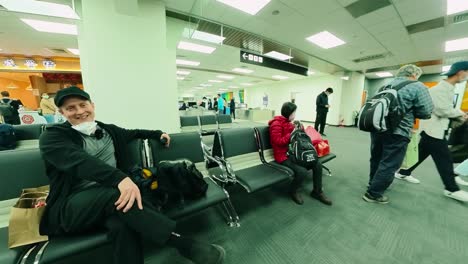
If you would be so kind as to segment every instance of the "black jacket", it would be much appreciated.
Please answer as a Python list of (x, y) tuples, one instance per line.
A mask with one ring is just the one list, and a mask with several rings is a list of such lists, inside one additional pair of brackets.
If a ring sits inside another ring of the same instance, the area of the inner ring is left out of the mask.
[(122, 171), (129, 171), (133, 164), (126, 158), (127, 148), (127, 143), (136, 138), (152, 138), (159, 139), (163, 133), (158, 130), (154, 131), (150, 130), (128, 130), (110, 124), (98, 123), (101, 128), (108, 132), (112, 139), (114, 144), (117, 168), (108, 165), (104, 162), (88, 154), (83, 147), (83, 139), (77, 131), (72, 128), (70, 123), (66, 122), (65, 123), (48, 127), (44, 133), (40, 136), (40, 151), (45, 164), (47, 175), (50, 181), (50, 193), (47, 199), (47, 206), (41, 221), (40, 228), (40, 233), (47, 235), (54, 235), (62, 233), (60, 221), (61, 210), (65, 204), (67, 198), (70, 194), (74, 183), (79, 178), (97, 182), (104, 186), (115, 187), (128, 175)]
[(13, 118), (10, 120), (5, 120), (5, 122), (10, 124), (19, 125), (21, 122), (19, 118), (19, 113), (18, 111), (20, 106), (23, 105), (21, 101), (7, 98), (2, 98), (1, 100), (6, 103), (10, 100), (11, 100), (10, 104), (13, 109)]
[(324, 92), (323, 92), (319, 94), (316, 99), (316, 111), (319, 112), (328, 112), (328, 108), (324, 106), (328, 105), (328, 95)]

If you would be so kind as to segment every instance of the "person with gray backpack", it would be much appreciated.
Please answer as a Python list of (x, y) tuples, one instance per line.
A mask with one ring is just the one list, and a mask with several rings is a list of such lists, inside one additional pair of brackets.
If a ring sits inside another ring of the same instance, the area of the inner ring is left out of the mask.
[(2, 98), (0, 101), (0, 115), (2, 116), (5, 123), (15, 125), (19, 125), (21, 122), (19, 116), (18, 110), (20, 105), (22, 105), (21, 101), (11, 99), (8, 91), (3, 91), (1, 92)]
[(366, 103), (360, 111), (358, 125), (360, 129), (371, 133), (371, 144), (370, 177), (367, 190), (363, 197), (364, 201), (383, 204), (389, 203), (389, 199), (383, 194), (393, 181), (395, 172), (399, 169), (403, 161), (407, 147), (411, 137), (411, 132), (416, 118), (423, 119), (430, 119), (433, 109), (433, 104), (427, 87), (422, 83), (417, 81), (422, 74), (422, 70), (415, 65), (409, 64), (401, 67), (398, 71), (394, 80), (388, 85), (383, 87), (371, 100)]

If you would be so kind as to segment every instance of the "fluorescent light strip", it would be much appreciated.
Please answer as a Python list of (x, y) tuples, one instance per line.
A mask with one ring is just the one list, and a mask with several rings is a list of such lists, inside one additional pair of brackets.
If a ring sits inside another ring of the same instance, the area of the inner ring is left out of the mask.
[(223, 37), (216, 35), (200, 31), (191, 29), (189, 28), (185, 28), (183, 34), (184, 37), (189, 38), (200, 40), (208, 42), (217, 44), (221, 44), (224, 41), (225, 37)]
[(312, 75), (316, 73), (312, 71), (308, 71), (307, 74), (308, 75)]
[(54, 33), (63, 34), (74, 35), (78, 35), (77, 28), (77, 26), (72, 24), (67, 24), (51, 22), (29, 19), (21, 19), (22, 21), (30, 26), (36, 30), (42, 32)]
[(347, 42), (345, 42), (334, 35), (327, 31), (323, 31), (319, 33), (318, 33), (307, 38), (305, 39), (317, 45), (322, 48), (327, 49), (342, 45), (346, 43)]
[(392, 73), (388, 72), (376, 72), (378, 73), (374, 73), (379, 77), (392, 77), (393, 75)]
[(225, 81), (217, 80), (208, 80), (208, 82), (217, 83), (221, 83)]
[(229, 88), (236, 89), (240, 87), (237, 86), (229, 86)]
[(220, 91), (228, 91), (228, 89), (220, 88), (222, 89), (217, 90)]
[(246, 69), (242, 68), (235, 68), (231, 71), (241, 73), (248, 74), (253, 72), (253, 70)]
[(269, 57), (284, 61), (285, 60), (291, 59), (294, 58), (290, 56), (279, 52), (273, 51), (269, 52), (264, 54), (264, 55)]
[(203, 45), (193, 43), (182, 41), (180, 41), (178, 45), (178, 49), (180, 49), (198, 52), (208, 54), (210, 54), (216, 50), (216, 48), (211, 47)]
[(176, 64), (179, 65), (197, 66), (201, 65), (200, 64), (200, 62), (185, 60), (180, 59), (176, 59)]
[(69, 48), (67, 48), (68, 51), (75, 55), (80, 55), (79, 49)]
[(218, 75), (217, 78), (230, 80), (234, 78), (234, 76), (228, 75)]
[(342, 76), (344, 77), (340, 77), (340, 79), (348, 81), (346, 80), (349, 80), (349, 77), (347, 76)]
[(248, 83), (241, 83), (241, 85), (246, 86), (251, 86), (254, 84)]
[(177, 76), (177, 80), (184, 80), (186, 78), (179, 76)]
[(191, 72), (190, 71), (178, 70), (176, 72), (177, 75), (189, 75)]
[(242, 11), (251, 15), (255, 15), (256, 14), (268, 4), (271, 0), (242, 0), (244, 1), (238, 0), (217, 0), (217, 1), (237, 9)]
[(449, 41), (446, 41), (445, 50), (447, 52), (451, 52), (455, 51), (464, 50), (468, 49), (468, 36), (467, 38), (463, 38)]
[(206, 87), (210, 87), (213, 85), (209, 84), (201, 84), (199, 86)]
[(468, 10), (468, 1), (464, 0), (447, 0), (447, 15), (455, 14), (458, 13)]
[(289, 77), (285, 76), (278, 75), (275, 75), (271, 77), (275, 79), (282, 80), (289, 79)]
[(41, 15), (66, 18), (73, 19), (81, 19), (76, 13), (70, 6), (66, 5), (47, 2), (42, 1), (28, 0), (0, 0), (0, 4), (4, 7), (9, 11)]

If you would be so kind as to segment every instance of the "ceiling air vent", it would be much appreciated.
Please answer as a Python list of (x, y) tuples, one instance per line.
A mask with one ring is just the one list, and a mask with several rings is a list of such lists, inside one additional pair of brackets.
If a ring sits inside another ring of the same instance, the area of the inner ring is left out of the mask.
[(388, 0), (360, 0), (358, 1), (353, 3), (345, 7), (350, 14), (355, 18), (357, 18), (375, 11), (377, 10), (385, 7), (391, 5), (391, 2)]
[(392, 54), (389, 52), (385, 53), (372, 55), (367, 56), (352, 60), (354, 61), (352, 62), (358, 63), (370, 61), (384, 58)]
[(409, 34), (414, 34), (420, 32), (422, 32), (438, 28), (444, 27), (445, 19), (444, 17), (440, 17), (435, 19), (434, 19), (414, 24), (410, 25), (406, 27)]

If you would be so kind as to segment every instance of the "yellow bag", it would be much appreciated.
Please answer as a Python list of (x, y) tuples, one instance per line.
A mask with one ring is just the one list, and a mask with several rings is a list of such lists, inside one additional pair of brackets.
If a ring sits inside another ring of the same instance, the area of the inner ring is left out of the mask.
[(49, 240), (47, 236), (41, 236), (39, 233), (39, 225), (46, 206), (45, 202), (48, 195), (49, 187), (47, 186), (43, 186), (41, 187), (24, 189), (19, 199), (11, 210), (8, 229), (9, 231), (9, 237), (8, 246), (11, 248), (40, 242)]
[(417, 133), (413, 133), (411, 139), (410, 143), (408, 145), (406, 153), (403, 162), (401, 166), (402, 169), (408, 169), (415, 165), (418, 162), (419, 158), (419, 150), (418, 152), (419, 144), (419, 136)]

